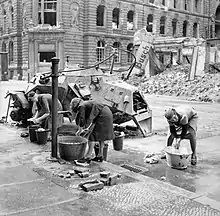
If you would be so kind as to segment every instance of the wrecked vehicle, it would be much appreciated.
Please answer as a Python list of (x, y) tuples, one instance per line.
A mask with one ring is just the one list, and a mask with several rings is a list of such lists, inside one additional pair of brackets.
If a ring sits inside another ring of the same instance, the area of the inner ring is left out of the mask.
[[(103, 70), (98, 67), (100, 65), (84, 68), (67, 68), (59, 73), (58, 82), (58, 98), (62, 104), (64, 111), (68, 111), (70, 102), (75, 97), (79, 97), (84, 100), (93, 99), (106, 105), (112, 110), (115, 124), (120, 125), (132, 120), (132, 124), (120, 128), (125, 128), (128, 130), (139, 131), (144, 137), (152, 133), (152, 111), (142, 93), (138, 89), (138, 88), (126, 82), (135, 65), (135, 55), (134, 57), (134, 61), (127, 71), (123, 78), (119, 79), (113, 73), (113, 68), (114, 60), (113, 60), (109, 71)], [(27, 94), (31, 91), (35, 91), (39, 93), (52, 93), (51, 80), (50, 74), (44, 73), (46, 74), (40, 74), (34, 77), (31, 83), (27, 87), (26, 91), (18, 92), (8, 92), (6, 97), (10, 97), (9, 100), (7, 115), (8, 116), (9, 107), (13, 107), (10, 113), (10, 116), (13, 121), (26, 123), (27, 119), (32, 115), (32, 105), (27, 100)], [(114, 52), (112, 56), (114, 57), (117, 54)]]

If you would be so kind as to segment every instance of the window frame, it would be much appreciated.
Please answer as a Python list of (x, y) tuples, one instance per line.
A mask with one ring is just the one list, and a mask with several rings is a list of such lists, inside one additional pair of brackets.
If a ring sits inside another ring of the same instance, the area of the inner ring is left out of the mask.
[[(135, 12), (133, 10), (129, 10), (127, 13), (127, 29), (128, 31), (132, 31), (135, 30), (135, 22), (134, 24)], [(129, 16), (130, 13), (132, 13), (132, 20), (130, 23), (129, 18), (130, 20)], [(132, 26), (130, 29), (129, 25), (132, 24)]]
[(164, 16), (163, 15), (160, 19), (160, 35), (165, 35), (165, 31), (166, 21), (166, 17)]
[(105, 41), (103, 40), (99, 40), (98, 42), (97, 40), (96, 53), (96, 61), (99, 62), (103, 61), (105, 58)]
[[(112, 29), (119, 29), (120, 27), (120, 9), (118, 8), (114, 8), (112, 11)], [(114, 11), (117, 10), (115, 13), (116, 13), (116, 16), (114, 16)], [(114, 24), (116, 24), (116, 28), (113, 27)], [(116, 21), (113, 20), (116, 19)]]
[[(115, 61), (114, 61), (117, 65), (117, 63), (121, 63), (121, 49), (120, 51), (121, 43), (116, 41), (113, 43), (113, 48), (116, 49)], [(114, 46), (117, 44), (119, 46)]]
[[(105, 25), (105, 6), (100, 4), (100, 5), (97, 6), (96, 11), (96, 26), (100, 27), (104, 27)], [(101, 15), (97, 14), (100, 13), (98, 12), (103, 13)], [(99, 9), (99, 8), (100, 8), (100, 11), (101, 9), (103, 10), (101, 11), (100, 12)], [(100, 20), (99, 18), (100, 16)]]

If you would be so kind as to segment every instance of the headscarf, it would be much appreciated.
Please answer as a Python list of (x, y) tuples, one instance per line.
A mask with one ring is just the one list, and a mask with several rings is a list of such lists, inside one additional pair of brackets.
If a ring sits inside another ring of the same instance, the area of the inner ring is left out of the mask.
[(76, 113), (78, 110), (80, 104), (83, 100), (80, 98), (73, 98), (70, 103), (70, 108), (72, 112)]

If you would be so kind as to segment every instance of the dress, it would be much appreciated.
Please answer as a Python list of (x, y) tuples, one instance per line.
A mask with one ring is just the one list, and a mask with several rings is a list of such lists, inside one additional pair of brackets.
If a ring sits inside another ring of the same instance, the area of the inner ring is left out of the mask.
[(89, 141), (100, 141), (111, 140), (114, 138), (113, 125), (113, 116), (111, 110), (106, 106), (102, 104), (97, 103), (96, 101), (91, 100), (89, 101), (84, 101), (79, 107), (79, 109), (76, 118), (76, 124), (81, 127), (88, 127), (92, 122), (94, 125), (94, 127), (89, 137)]
[[(174, 109), (176, 110), (178, 117), (179, 115), (179, 120), (178, 122), (174, 124), (170, 124), (170, 128), (171, 134), (173, 131), (175, 135), (175, 132), (179, 135), (181, 134), (182, 135), (182, 139), (189, 131), (189, 127), (193, 129), (196, 133), (197, 129), (198, 117), (197, 113), (194, 108), (193, 108), (189, 106), (181, 106)], [(174, 127), (175, 129), (175, 131), (174, 132)]]
[[(49, 113), (50, 114), (46, 119), (41, 122), (41, 126), (45, 128), (51, 129), (52, 127), (52, 119), (51, 115), (52, 107), (52, 95), (50, 94), (39, 94), (38, 97), (37, 106), (39, 114), (39, 117), (45, 114), (45, 113)], [(57, 127), (60, 127), (63, 123), (63, 115), (61, 114), (58, 115), (57, 123)], [(58, 101), (57, 110), (60, 111), (62, 111), (62, 106), (59, 100)]]

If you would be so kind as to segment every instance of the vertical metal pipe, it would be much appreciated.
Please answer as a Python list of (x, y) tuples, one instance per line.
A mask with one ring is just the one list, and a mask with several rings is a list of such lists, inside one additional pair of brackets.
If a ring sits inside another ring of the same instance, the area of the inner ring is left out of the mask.
[(52, 136), (51, 153), (51, 157), (56, 158), (57, 158), (57, 118), (58, 114), (57, 110), (58, 102), (58, 67), (59, 59), (55, 57), (51, 59), (52, 63)]

